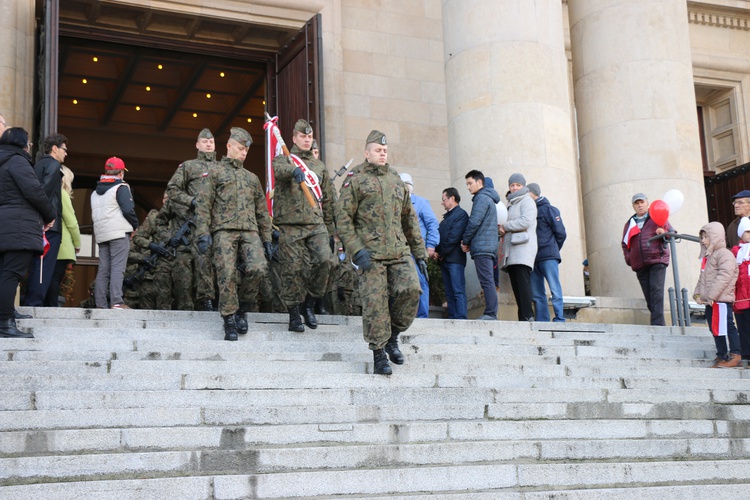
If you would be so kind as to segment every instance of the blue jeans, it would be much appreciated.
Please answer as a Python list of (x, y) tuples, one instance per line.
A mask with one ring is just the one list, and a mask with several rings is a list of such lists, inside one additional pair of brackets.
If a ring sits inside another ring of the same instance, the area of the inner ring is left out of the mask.
[[(58, 296), (50, 297), (48, 294), (51, 282), (52, 282), (58, 254), (60, 248), (62, 236), (61, 232), (48, 231), (46, 234), (50, 247), (47, 253), (42, 259), (38, 258), (32, 259), (27, 282), (27, 290), (25, 300), (23, 305), (27, 306), (42, 307), (57, 307), (58, 303)], [(42, 278), (40, 283), (40, 274)]]
[(453, 319), (467, 319), (467, 302), (465, 288), (465, 266), (457, 263), (441, 263), (441, 271), (447, 303), (448, 314), (448, 318)]
[(412, 257), (419, 280), (421, 292), (419, 299), (417, 314), (417, 318), (429, 318), (429, 300), (430, 296), (429, 287), (429, 283), (427, 279), (420, 271), (413, 256)]
[(533, 270), (531, 274), (531, 281), (532, 297), (535, 307), (535, 320), (542, 322), (549, 322), (550, 318), (545, 287), (545, 279), (549, 285), (550, 291), (552, 295), (552, 303), (555, 316), (554, 322), (564, 322), (563, 303), (563, 298), (559, 275), (559, 265), (558, 261), (554, 259), (541, 261), (536, 262)]
[(495, 288), (493, 270), (494, 258), (490, 255), (480, 255), (472, 257), (474, 262), (478, 279), (485, 296), (485, 309), (483, 315), (497, 318), (498, 304), (497, 292)]

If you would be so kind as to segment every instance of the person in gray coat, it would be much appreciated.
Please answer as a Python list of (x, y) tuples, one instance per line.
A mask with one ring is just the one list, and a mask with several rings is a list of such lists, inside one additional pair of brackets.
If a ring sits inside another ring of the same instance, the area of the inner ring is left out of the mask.
[(479, 170), (472, 170), (466, 174), (466, 184), (468, 189), (473, 196), (471, 213), (463, 235), (461, 247), (464, 252), (470, 252), (475, 265), (477, 276), (485, 296), (485, 309), (483, 315), (478, 319), (487, 320), (496, 320), (498, 307), (497, 293), (494, 285), (493, 268), (498, 249), (497, 212), (495, 204), (500, 201), (500, 197), (495, 190), (484, 185), (484, 175)]
[(515, 172), (509, 179), (508, 212), (508, 221), (498, 227), (499, 234), (506, 235), (503, 241), (503, 261), (501, 267), (509, 275), (513, 291), (517, 304), (519, 321), (534, 321), (534, 316), (530, 276), (533, 269), (537, 250), (537, 237), (536, 233), (537, 219), (537, 209), (535, 201), (530, 197), (524, 176)]

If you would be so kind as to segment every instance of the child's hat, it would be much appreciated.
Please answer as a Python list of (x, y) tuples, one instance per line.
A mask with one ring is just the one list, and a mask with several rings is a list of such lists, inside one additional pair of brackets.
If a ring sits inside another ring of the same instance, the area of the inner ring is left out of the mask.
[(746, 231), (750, 231), (750, 218), (748, 217), (742, 217), (740, 221), (738, 226), (737, 233), (738, 237), (742, 238), (742, 236)]
[(111, 157), (106, 161), (105, 166), (105, 170), (120, 170), (129, 171), (125, 168), (125, 164), (123, 160), (117, 157)]

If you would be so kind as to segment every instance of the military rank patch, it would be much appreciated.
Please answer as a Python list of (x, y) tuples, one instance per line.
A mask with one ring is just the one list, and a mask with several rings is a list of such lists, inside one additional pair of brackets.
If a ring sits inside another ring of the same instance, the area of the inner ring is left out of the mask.
[(348, 171), (347, 176), (353, 176), (354, 174), (354, 172), (349, 172)]
[(207, 172), (203, 172), (202, 175), (202, 177), (206, 177), (210, 174)]
[(348, 187), (350, 184), (350, 182), (347, 182), (343, 184), (343, 187)]

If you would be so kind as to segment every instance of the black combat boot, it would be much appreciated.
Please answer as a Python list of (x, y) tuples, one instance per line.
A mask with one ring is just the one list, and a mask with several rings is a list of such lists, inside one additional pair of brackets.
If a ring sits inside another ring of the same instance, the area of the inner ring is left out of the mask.
[(325, 315), (329, 315), (331, 314), (326, 305), (326, 296), (319, 298), (315, 298), (315, 308), (316, 314)]
[(198, 310), (203, 311), (213, 311), (213, 304), (211, 299), (205, 299), (198, 302)]
[(385, 347), (385, 351), (388, 355), (390, 361), (398, 365), (404, 364), (404, 357), (402, 353), (399, 348), (398, 342), (398, 338), (399, 332), (393, 328), (392, 334), (387, 343)]
[(305, 330), (302, 320), (299, 314), (298, 306), (288, 307), (289, 319), (289, 325), (288, 330), (294, 332), (304, 332)]
[(241, 309), (236, 312), (234, 316), (237, 330), (239, 334), (246, 334), (248, 330), (248, 324), (245, 312)]
[(224, 340), (231, 341), (238, 341), (238, 332), (234, 313), (223, 317), (224, 321), (224, 327), (225, 335)]
[(13, 318), (9, 318), (0, 320), (0, 337), (5, 338), (34, 338), (33, 334), (21, 331), (17, 329), (15, 319)]
[(14, 319), (31, 319), (32, 317), (32, 315), (20, 313), (18, 310), (14, 309)]
[(392, 375), (392, 370), (389, 364), (385, 351), (382, 349), (373, 350), (374, 362), (374, 374), (388, 375)]
[(307, 295), (306, 299), (302, 306), (302, 310), (301, 312), (305, 323), (308, 327), (312, 329), (317, 329), (318, 323), (314, 313), (315, 302), (316, 300), (313, 296)]

